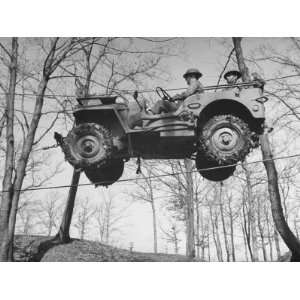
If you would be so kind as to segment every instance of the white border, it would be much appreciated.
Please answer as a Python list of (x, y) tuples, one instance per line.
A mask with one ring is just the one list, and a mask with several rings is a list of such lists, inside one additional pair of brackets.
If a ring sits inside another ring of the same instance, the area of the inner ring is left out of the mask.
[(11, 0), (1, 4), (0, 31), (0, 36), (9, 36), (13, 35), (24, 36), (47, 36), (51, 35), (66, 36), (85, 36), (89, 35), (108, 36), (209, 36), (299, 36), (299, 1), (287, 0), (283, 2), (254, 0), (250, 1), (234, 0), (214, 0), (204, 1), (196, 0), (178, 1), (144, 0), (108, 1), (90, 0), (80, 1), (76, 0), (70, 1), (57, 0), (47, 1), (30, 0), (22, 1)]

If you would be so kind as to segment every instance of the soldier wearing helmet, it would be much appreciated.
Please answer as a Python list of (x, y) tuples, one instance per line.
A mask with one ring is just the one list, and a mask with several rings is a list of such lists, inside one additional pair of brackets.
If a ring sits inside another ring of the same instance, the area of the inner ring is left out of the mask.
[(202, 93), (204, 90), (202, 85), (199, 80), (202, 76), (201, 72), (197, 69), (195, 68), (191, 68), (186, 71), (183, 76), (187, 83), (188, 87), (184, 92), (177, 94), (173, 97), (172, 98), (172, 102), (168, 101), (157, 101), (153, 108), (150, 109), (151, 112), (155, 114), (159, 114), (162, 112), (169, 112), (176, 111), (181, 104), (181, 102), (185, 100), (188, 97), (196, 93)]
[(196, 93), (200, 93), (204, 92), (203, 87), (199, 80), (202, 76), (201, 72), (197, 69), (193, 68), (190, 69), (188, 69), (183, 76), (188, 86), (187, 90), (182, 93), (178, 94), (176, 94), (173, 98), (172, 97), (173, 101), (183, 101), (188, 97)]
[(239, 71), (235, 70), (231, 70), (227, 72), (226, 72), (224, 76), (225, 81), (226, 80), (228, 87), (224, 88), (224, 90), (238, 89), (236, 90), (239, 91), (239, 88), (233, 86), (235, 85), (239, 82), (238, 81), (241, 77), (241, 73)]

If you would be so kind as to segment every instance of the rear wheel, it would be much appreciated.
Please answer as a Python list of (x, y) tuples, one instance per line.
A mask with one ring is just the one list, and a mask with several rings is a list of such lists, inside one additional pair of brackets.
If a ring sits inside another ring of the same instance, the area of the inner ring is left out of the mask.
[(108, 161), (100, 167), (98, 168), (89, 168), (84, 170), (85, 173), (89, 180), (96, 186), (108, 186), (112, 184), (118, 180), (122, 175), (124, 170), (124, 161), (121, 159), (113, 159)]
[(76, 168), (80, 168), (84, 169), (89, 168), (97, 168), (106, 163), (106, 161), (110, 159), (112, 153), (113, 143), (112, 138), (110, 133), (107, 129), (100, 125), (95, 123), (84, 123), (75, 127), (68, 133), (67, 137), (63, 139), (62, 147), (66, 158), (70, 164), (71, 164)]
[(238, 117), (230, 114), (228, 115), (217, 115), (208, 120), (200, 129), (199, 138), (199, 149), (206, 159), (216, 163), (216, 164), (221, 165), (235, 164), (239, 161), (243, 161), (250, 150), (253, 143), (251, 132), (246, 122)]

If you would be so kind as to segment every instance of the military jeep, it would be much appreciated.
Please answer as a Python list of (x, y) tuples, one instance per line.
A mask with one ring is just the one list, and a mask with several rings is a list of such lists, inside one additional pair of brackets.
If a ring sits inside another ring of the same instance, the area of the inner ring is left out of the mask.
[[(216, 181), (222, 181), (233, 175), (237, 163), (244, 160), (250, 150), (258, 146), (258, 136), (263, 132), (265, 117), (264, 103), (267, 99), (255, 82), (237, 85), (238, 89), (232, 89), (216, 91), (208, 91), (190, 96), (181, 104), (175, 112), (163, 113), (155, 115), (148, 113), (146, 108), (135, 98), (136, 102), (125, 103), (125, 101), (120, 101), (117, 96), (91, 96), (77, 99), (78, 105), (74, 111), (75, 123), (73, 128), (65, 138), (55, 132), (55, 137), (64, 152), (66, 160), (77, 169), (84, 171), (89, 180), (96, 185), (107, 186), (117, 181), (122, 175), (124, 168), (124, 163), (131, 158), (154, 159), (182, 159), (189, 158), (195, 160), (197, 168), (202, 176), (209, 180)], [(173, 101), (166, 91), (161, 88), (157, 88), (157, 93), (163, 101)]]

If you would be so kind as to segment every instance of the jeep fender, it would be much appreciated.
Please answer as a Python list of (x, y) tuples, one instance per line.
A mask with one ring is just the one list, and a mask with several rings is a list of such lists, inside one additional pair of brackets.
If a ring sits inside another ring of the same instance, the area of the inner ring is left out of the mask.
[(261, 133), (263, 123), (265, 119), (265, 109), (263, 104), (255, 99), (262, 98), (259, 89), (245, 89), (241, 91), (239, 95), (235, 94), (234, 91), (226, 91), (211, 93), (194, 94), (186, 99), (181, 107), (182, 111), (191, 111), (195, 117), (199, 118), (200, 122), (208, 119), (217, 114), (234, 114), (244, 119), (249, 125), (252, 130), (258, 133)]
[(112, 135), (113, 139), (114, 146), (118, 148), (119, 150), (124, 148), (124, 138), (129, 129), (127, 123), (128, 107), (123, 105), (117, 104), (113, 104), (111, 105), (106, 105), (96, 107), (94, 106), (81, 108), (77, 108), (74, 112), (75, 119), (76, 125), (83, 123), (90, 123), (90, 122), (102, 125), (110, 131)]

